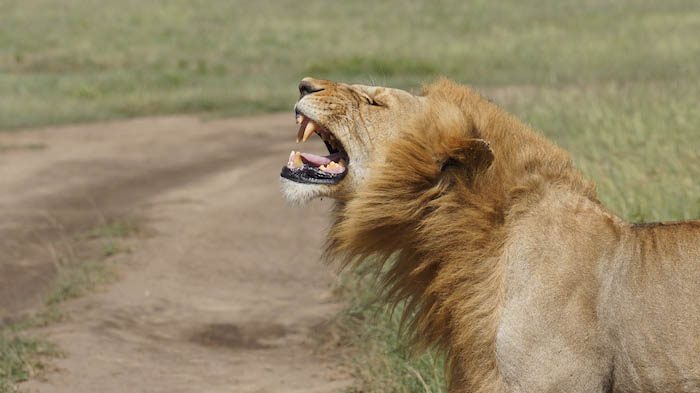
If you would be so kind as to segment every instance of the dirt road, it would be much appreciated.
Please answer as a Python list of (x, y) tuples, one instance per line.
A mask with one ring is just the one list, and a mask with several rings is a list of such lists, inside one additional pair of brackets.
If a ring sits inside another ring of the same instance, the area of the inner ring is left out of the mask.
[(350, 382), (336, 366), (336, 354), (314, 352), (314, 337), (318, 325), (334, 315), (339, 306), (329, 291), (331, 275), (318, 260), (329, 206), (323, 202), (306, 209), (290, 208), (284, 204), (278, 189), (278, 172), (293, 147), (295, 127), (292, 113), (260, 117), (205, 121), (192, 117), (156, 118), (0, 134), (0, 257), (0, 317), (10, 320), (39, 306), (55, 269), (44, 245), (58, 237), (88, 229), (107, 217), (136, 214), (145, 218), (149, 235), (134, 241), (119, 271), (121, 279), (88, 295), (61, 305), (71, 318), (36, 332), (57, 343), (67, 356), (51, 361), (56, 370), (21, 386), (28, 392), (104, 392), (337, 392)]

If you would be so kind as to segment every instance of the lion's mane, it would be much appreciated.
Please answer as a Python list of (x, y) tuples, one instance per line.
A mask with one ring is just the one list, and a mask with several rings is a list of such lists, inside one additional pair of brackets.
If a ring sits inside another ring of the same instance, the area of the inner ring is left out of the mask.
[[(343, 261), (344, 265), (356, 266), (364, 261), (374, 264), (383, 279), (386, 300), (394, 304), (406, 300), (406, 326), (417, 344), (436, 346), (444, 351), (448, 360), (450, 391), (501, 391), (494, 345), (504, 294), (504, 246), (508, 236), (508, 222), (535, 204), (547, 187), (565, 187), (597, 203), (595, 187), (573, 167), (568, 154), (469, 88), (442, 80), (426, 88), (429, 105), (427, 112), (414, 120), (413, 126), (387, 147), (385, 160), (374, 163), (366, 183), (350, 201), (337, 203), (326, 251), (327, 258)], [(489, 140), (490, 146), (474, 146), (474, 140)]]

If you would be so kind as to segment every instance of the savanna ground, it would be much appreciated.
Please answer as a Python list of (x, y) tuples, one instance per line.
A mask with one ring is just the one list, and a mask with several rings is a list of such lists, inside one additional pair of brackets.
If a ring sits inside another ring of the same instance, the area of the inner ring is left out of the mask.
[[(412, 360), (396, 331), (397, 318), (371, 302), (375, 292), (369, 280), (344, 275), (335, 288), (336, 299), (345, 299), (345, 311), (336, 314), (322, 293), (330, 279), (315, 259), (323, 229), (324, 204), (302, 211), (284, 208), (276, 192), (277, 171), (294, 145), (291, 107), (296, 99), (295, 85), (303, 75), (415, 89), (441, 75), (472, 85), (570, 151), (577, 165), (598, 183), (601, 200), (620, 216), (633, 221), (689, 219), (700, 216), (700, 32), (700, 6), (695, 0), (572, 1), (483, 1), (397, 2), (187, 1), (7, 0), (0, 3), (0, 129), (9, 131), (0, 138), (2, 234), (0, 306), (7, 321), (0, 339), (0, 390), (12, 390), (16, 381), (35, 375), (27, 390), (72, 373), (64, 366), (57, 372), (39, 370), (72, 363), (82, 338), (65, 333), (86, 324), (93, 333), (101, 328), (83, 319), (112, 322), (126, 344), (112, 362), (133, 365), (123, 373), (162, 384), (174, 378), (158, 366), (156, 342), (174, 343), (207, 323), (220, 329), (202, 338), (228, 337), (229, 343), (260, 320), (277, 327), (266, 340), (294, 355), (310, 349), (304, 338), (320, 320), (336, 320), (325, 341), (339, 341), (354, 347), (354, 355), (341, 356), (355, 380), (347, 389), (365, 392), (442, 392), (440, 358), (430, 354)], [(234, 364), (242, 352), (255, 358), (271, 348), (210, 353), (207, 346), (182, 339), (199, 356), (193, 366), (224, 386), (237, 376)], [(301, 279), (299, 272), (315, 272), (306, 284), (320, 291), (288, 298), (264, 285), (243, 300), (231, 282), (236, 266), (265, 282), (277, 282), (279, 288)], [(309, 318), (275, 320), (272, 315), (242, 318), (246, 304), (283, 302), (282, 297), (323, 309)], [(30, 127), (194, 112), (208, 121), (200, 122), (184, 117), (17, 132)], [(279, 239), (281, 227), (252, 225), (265, 220), (315, 230), (302, 252), (297, 238)], [(125, 310), (114, 298), (141, 309), (115, 322), (98, 316), (96, 309)], [(226, 121), (210, 119), (285, 110), (289, 116)], [(297, 274), (289, 263), (271, 264), (270, 243), (285, 257), (297, 252)], [(156, 301), (142, 296), (149, 277), (164, 287)], [(222, 255), (182, 256), (183, 243), (199, 252), (218, 248)], [(258, 363), (275, 361), (275, 375), (293, 360), (271, 355)], [(29, 320), (19, 318), (22, 310), (45, 310)], [(238, 206), (232, 193), (235, 188), (250, 205)], [(299, 370), (284, 370), (305, 380), (315, 379)], [(186, 268), (193, 258), (201, 262), (191, 275)], [(180, 289), (189, 285), (202, 290), (195, 294)], [(147, 340), (135, 332), (155, 332)], [(165, 359), (183, 356), (165, 351)], [(175, 319), (173, 309), (186, 310)]]

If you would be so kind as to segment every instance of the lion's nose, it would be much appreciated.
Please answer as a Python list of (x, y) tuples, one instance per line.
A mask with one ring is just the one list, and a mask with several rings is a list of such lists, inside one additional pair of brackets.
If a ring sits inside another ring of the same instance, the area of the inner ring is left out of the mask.
[(314, 84), (311, 78), (304, 78), (300, 83), (298, 87), (300, 94), (300, 98), (304, 97), (305, 95), (314, 93), (320, 91), (325, 90)]

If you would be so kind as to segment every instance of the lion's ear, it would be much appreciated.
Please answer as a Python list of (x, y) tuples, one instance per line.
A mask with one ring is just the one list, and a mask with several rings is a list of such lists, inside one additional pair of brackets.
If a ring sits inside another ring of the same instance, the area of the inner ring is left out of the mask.
[(442, 165), (443, 172), (452, 167), (458, 167), (464, 169), (467, 173), (472, 174), (484, 171), (489, 168), (494, 159), (494, 155), (489, 143), (482, 139), (463, 139), (450, 148), (446, 158)]

